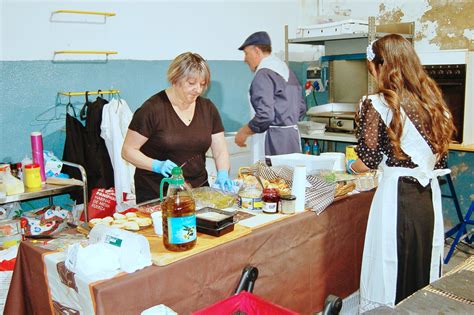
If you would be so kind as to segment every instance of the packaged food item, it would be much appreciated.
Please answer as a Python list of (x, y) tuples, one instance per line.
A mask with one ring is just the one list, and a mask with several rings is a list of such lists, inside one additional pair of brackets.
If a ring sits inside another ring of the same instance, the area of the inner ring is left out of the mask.
[(242, 190), (238, 193), (239, 199), (239, 206), (242, 208), (250, 210), (261, 210), (263, 206), (262, 199), (262, 191), (261, 189), (254, 186), (244, 186)]
[(29, 164), (25, 165), (25, 171), (24, 176), (25, 186), (30, 189), (41, 188), (41, 182), (40, 165), (35, 163), (31, 163), (33, 164)]
[(172, 177), (162, 179), (160, 186), (160, 199), (163, 199), (163, 185), (168, 182), (168, 190), (166, 198), (162, 203), (163, 237), (163, 242), (166, 249), (178, 252), (189, 250), (195, 246), (197, 239), (195, 205), (192, 193), (185, 184), (182, 170), (179, 166), (172, 169)]
[(265, 188), (263, 191), (262, 199), (263, 203), (263, 207), (262, 208), (264, 213), (273, 214), (278, 213), (279, 211), (279, 207), (278, 207), (280, 199), (280, 195), (277, 189), (275, 188)]
[(296, 201), (296, 197), (293, 195), (282, 195), (280, 199), (280, 212), (283, 214), (294, 214), (295, 212)]
[(231, 207), (236, 203), (236, 195), (231, 193), (224, 192), (220, 190), (214, 188), (208, 187), (200, 187), (192, 189), (192, 193), (196, 204), (196, 208), (198, 209), (206, 207), (210, 207), (219, 209), (223, 209)]

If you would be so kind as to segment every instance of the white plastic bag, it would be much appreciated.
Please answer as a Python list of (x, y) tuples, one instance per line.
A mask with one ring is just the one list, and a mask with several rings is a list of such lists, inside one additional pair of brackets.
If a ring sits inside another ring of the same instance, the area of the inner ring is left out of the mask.
[(89, 235), (89, 244), (93, 244), (100, 243), (105, 244), (117, 254), (119, 258), (120, 266), (121, 270), (130, 273), (143, 268), (152, 264), (151, 259), (150, 246), (148, 241), (144, 236), (120, 229), (110, 227), (103, 225), (94, 226)]

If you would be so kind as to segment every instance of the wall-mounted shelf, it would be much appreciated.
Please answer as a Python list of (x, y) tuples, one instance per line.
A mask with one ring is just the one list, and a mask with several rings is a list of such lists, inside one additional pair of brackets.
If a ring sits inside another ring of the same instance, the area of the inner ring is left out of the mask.
[[(288, 43), (293, 44), (319, 45), (326, 45), (327, 42), (354, 39), (367, 39), (369, 35), (368, 33), (358, 33), (354, 34), (345, 34), (325, 36), (307, 37), (288, 39)], [(374, 38), (380, 38), (390, 33), (376, 33)], [(408, 39), (412, 39), (414, 35), (408, 34), (400, 34)]]
[(119, 94), (121, 92), (118, 90), (106, 90), (102, 91), (98, 91), (80, 92), (58, 92), (58, 94), (65, 96), (82, 96), (86, 95), (86, 92), (89, 95), (115, 94)]
[(107, 55), (118, 54), (118, 52), (114, 51), (93, 51), (75, 50), (63, 50), (59, 51), (54, 51), (54, 54), (95, 54)]
[(101, 15), (107, 17), (111, 17), (116, 15), (115, 13), (109, 12), (103, 12), (89, 11), (71, 10), (55, 10), (57, 11), (53, 11), (52, 14), (59, 14), (63, 13), (70, 14), (75, 14), (94, 15)]

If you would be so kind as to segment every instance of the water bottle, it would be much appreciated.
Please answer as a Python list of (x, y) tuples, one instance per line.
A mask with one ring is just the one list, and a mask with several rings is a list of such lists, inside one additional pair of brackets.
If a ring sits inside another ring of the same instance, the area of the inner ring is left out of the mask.
[(312, 154), (318, 156), (320, 155), (320, 150), (319, 145), (317, 140), (314, 140), (312, 150)]
[[(181, 167), (173, 167), (171, 178), (163, 178), (160, 185), (160, 198), (162, 202), (163, 241), (165, 248), (171, 251), (179, 252), (189, 250), (195, 246), (197, 238), (196, 224), (195, 203), (192, 193), (186, 185), (184, 179)], [(168, 183), (167, 198), (163, 201), (163, 188), (165, 183)]]
[(311, 154), (311, 148), (309, 142), (310, 141), (306, 141), (304, 146), (303, 149), (303, 153), (309, 155)]

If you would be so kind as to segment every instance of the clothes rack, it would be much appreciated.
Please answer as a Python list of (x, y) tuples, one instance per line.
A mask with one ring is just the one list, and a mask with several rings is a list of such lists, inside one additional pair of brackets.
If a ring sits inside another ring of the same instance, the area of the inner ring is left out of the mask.
[(93, 95), (112, 94), (118, 94), (121, 92), (118, 90), (99, 90), (97, 91), (79, 92), (61, 92), (57, 93), (60, 95), (67, 96), (85, 96), (87, 92), (88, 95)]

